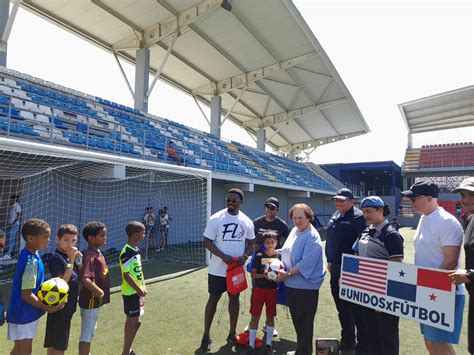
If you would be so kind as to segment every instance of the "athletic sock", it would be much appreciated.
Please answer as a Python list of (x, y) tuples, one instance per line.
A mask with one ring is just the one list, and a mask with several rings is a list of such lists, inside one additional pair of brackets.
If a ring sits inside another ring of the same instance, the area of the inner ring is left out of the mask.
[(266, 328), (266, 345), (270, 345), (272, 344), (272, 340), (274, 331), (274, 327), (271, 327), (267, 325)]
[(251, 348), (255, 348), (255, 344), (257, 333), (257, 329), (249, 329), (249, 345)]

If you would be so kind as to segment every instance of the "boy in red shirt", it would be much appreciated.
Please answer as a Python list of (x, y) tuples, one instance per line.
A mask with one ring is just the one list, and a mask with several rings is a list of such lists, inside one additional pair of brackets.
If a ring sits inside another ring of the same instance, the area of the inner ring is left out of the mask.
[(88, 244), (88, 248), (83, 253), (83, 260), (82, 277), (81, 281), (83, 286), (80, 292), (79, 299), (79, 303), (81, 314), (81, 332), (79, 342), (79, 355), (88, 355), (90, 352), (91, 344), (98, 319), (100, 307), (110, 302), (110, 284), (109, 271), (107, 267), (105, 259), (99, 248), (106, 243), (107, 236), (107, 230), (104, 223), (96, 221), (86, 223), (82, 233), (84, 238)]

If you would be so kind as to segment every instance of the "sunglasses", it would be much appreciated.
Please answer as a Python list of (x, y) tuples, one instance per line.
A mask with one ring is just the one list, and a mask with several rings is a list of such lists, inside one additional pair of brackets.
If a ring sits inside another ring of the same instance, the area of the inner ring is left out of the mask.
[(266, 209), (267, 208), (273, 211), (274, 209), (275, 211), (276, 207), (271, 205), (264, 205)]

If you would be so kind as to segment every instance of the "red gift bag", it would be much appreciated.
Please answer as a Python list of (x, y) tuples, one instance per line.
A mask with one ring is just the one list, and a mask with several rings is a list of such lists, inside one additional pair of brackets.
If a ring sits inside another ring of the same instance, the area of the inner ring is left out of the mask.
[(235, 258), (232, 263), (228, 264), (227, 269), (226, 278), (227, 290), (231, 295), (236, 295), (248, 288), (244, 267), (237, 263), (238, 258)]

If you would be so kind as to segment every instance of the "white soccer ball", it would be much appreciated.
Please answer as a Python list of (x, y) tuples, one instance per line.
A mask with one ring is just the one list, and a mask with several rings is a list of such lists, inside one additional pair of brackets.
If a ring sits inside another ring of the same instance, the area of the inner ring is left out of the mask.
[(280, 260), (276, 259), (272, 259), (265, 265), (264, 272), (264, 273), (269, 279), (274, 280), (278, 277), (278, 271), (281, 271), (285, 269), (283, 264)]

